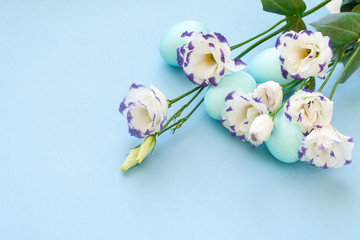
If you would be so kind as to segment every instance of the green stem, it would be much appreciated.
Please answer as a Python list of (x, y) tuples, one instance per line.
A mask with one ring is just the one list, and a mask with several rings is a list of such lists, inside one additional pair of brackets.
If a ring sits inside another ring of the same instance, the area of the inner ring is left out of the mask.
[(341, 48), (340, 52), (339, 52), (337, 57), (331, 70), (328, 74), (326, 78), (318, 90), (318, 92), (321, 92), (327, 83), (336, 67), (337, 64), (341, 58), (342, 54), (343, 54), (344, 48)]
[(275, 24), (271, 27), (265, 31), (245, 41), (230, 47), (231, 50), (237, 49), (238, 48), (256, 39), (269, 32), (282, 23), (286, 21), (286, 18), (283, 19)]
[(163, 127), (164, 130), (158, 133), (164, 132), (164, 131), (171, 122), (174, 118), (180, 115), (184, 109), (188, 107), (201, 92), (205, 88), (201, 87), (195, 95), (184, 105), (176, 112), (173, 114)]
[(299, 81), (300, 80), (295, 80), (297, 79), (294, 80), (287, 83), (281, 84), (281, 87), (284, 88), (295, 83)]
[(204, 100), (204, 96), (197, 104), (189, 113), (187, 116), (182, 119), (184, 119), (183, 122), (185, 122), (193, 113), (202, 103)]
[(201, 88), (200, 86), (197, 87), (183, 94), (176, 98), (169, 100), (168, 101), (169, 104), (172, 104), (178, 101), (192, 93)]
[(303, 82), (301, 80), (297, 80), (297, 82), (293, 85), (291, 86), (283, 92), (283, 95), (285, 95), (297, 86), (301, 83)]
[(291, 22), (285, 25), (281, 28), (267, 36), (256, 42), (249, 47), (237, 56), (236, 58), (240, 58), (247, 54), (249, 52), (256, 47), (262, 43), (273, 37), (278, 34), (285, 30), (294, 23), (293, 22), (292, 20)]
[[(338, 60), (341, 61), (345, 59), (350, 55), (351, 55), (352, 52), (350, 51), (348, 51), (342, 56), (340, 56), (342, 57)], [(335, 63), (336, 62), (332, 62), (328, 65), (329, 67), (329, 68), (333, 66)], [(345, 49), (346, 46), (341, 47)]]
[(302, 14), (302, 17), (304, 17), (311, 14), (321, 8), (325, 5), (329, 3), (331, 0), (327, 0), (325, 1), (324, 1), (318, 5), (311, 9), (307, 11)]
[[(274, 117), (284, 106), (290, 99), (290, 98), (283, 102), (274, 112), (273, 112), (269, 114), (270, 116)], [(301, 83), (297, 90), (296, 91), (300, 90), (303, 86), (305, 84), (306, 80), (300, 80), (302, 81), (298, 81)], [(292, 87), (292, 88), (296, 86), (297, 85), (299, 84), (297, 83), (293, 86)]]
[(337, 87), (340, 82), (340, 81), (345, 73), (347, 71), (351, 64), (353, 62), (360, 50), (360, 44), (359, 44), (354, 52), (351, 56), (345, 67), (342, 72), (340, 76), (337, 80), (335, 84), (332, 89), (331, 94), (330, 92), (329, 99), (331, 100)]
[(165, 128), (156, 135), (160, 136), (163, 133), (172, 128), (178, 125), (179, 124), (181, 124), (182, 125), (195, 111), (201, 104), (204, 100), (204, 96), (191, 111), (183, 118), (174, 123), (169, 126)]

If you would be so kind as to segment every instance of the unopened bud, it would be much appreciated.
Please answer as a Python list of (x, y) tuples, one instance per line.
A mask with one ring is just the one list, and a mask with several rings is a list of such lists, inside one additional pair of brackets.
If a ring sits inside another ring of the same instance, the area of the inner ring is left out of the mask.
[(156, 137), (153, 135), (148, 135), (150, 136), (146, 137), (140, 145), (132, 149), (131, 150), (128, 155), (126, 159), (120, 169), (120, 171), (126, 171), (130, 168), (136, 165), (141, 163), (148, 154), (154, 149), (156, 141)]
[(140, 148), (138, 154), (136, 158), (136, 162), (139, 164), (143, 161), (146, 156), (154, 149), (156, 141), (156, 139), (154, 135), (147, 136), (140, 146)]
[(138, 155), (140, 147), (141, 146), (138, 146), (132, 149), (131, 149), (126, 159), (120, 169), (120, 171), (125, 171), (134, 166), (137, 164), (136, 159)]

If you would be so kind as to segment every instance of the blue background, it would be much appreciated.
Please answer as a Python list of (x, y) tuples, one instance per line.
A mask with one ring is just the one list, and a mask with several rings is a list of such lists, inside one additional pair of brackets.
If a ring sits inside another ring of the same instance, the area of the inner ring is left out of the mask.
[[(352, 164), (343, 168), (323, 170), (304, 163), (284, 164), (273, 158), (264, 146), (252, 150), (250, 145), (234, 138), (216, 121), (208, 117), (202, 105), (192, 118), (175, 135), (165, 134), (159, 138), (154, 152), (142, 165), (122, 174), (119, 169), (129, 149), (138, 144), (139, 140), (129, 136), (126, 121), (117, 110), (131, 83), (154, 84), (171, 99), (192, 88), (180, 69), (166, 65), (159, 56), (158, 47), (161, 36), (171, 25), (184, 20), (198, 20), (208, 26), (210, 30), (223, 33), (232, 45), (251, 37), (280, 20), (280, 16), (262, 12), (261, 1), (223, 0), (219, 2), (186, 0), (180, 1), (37, 1), (1, 0), (0, 6), (0, 239), (360, 239), (359, 147), (355, 145)], [(332, 123), (342, 134), (354, 136), (355, 141), (360, 139), (359, 118), (360, 99), (358, 92), (360, 86), (359, 71), (344, 85), (340, 85), (334, 97), (334, 114)], [(249, 54), (243, 60), (247, 63), (257, 52), (274, 45), (274, 38)], [(325, 8), (304, 20), (308, 23), (328, 13)], [(310, 8), (319, 1), (306, 1)]]

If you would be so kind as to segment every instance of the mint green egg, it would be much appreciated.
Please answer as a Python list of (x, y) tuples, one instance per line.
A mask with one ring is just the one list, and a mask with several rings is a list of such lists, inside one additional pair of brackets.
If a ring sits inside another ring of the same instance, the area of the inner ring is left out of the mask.
[(273, 81), (282, 84), (289, 82), (290, 81), (286, 79), (282, 76), (281, 67), (281, 62), (279, 58), (280, 54), (276, 48), (270, 48), (261, 52), (254, 57), (249, 63), (247, 67), (247, 72), (254, 77), (255, 81), (259, 83), (263, 83), (269, 81)]
[(279, 160), (286, 163), (292, 163), (298, 161), (298, 151), (302, 143), (301, 141), (304, 137), (298, 125), (290, 122), (284, 115), (284, 110), (281, 110), (274, 118), (274, 128), (270, 137), (265, 143), (268, 149), (273, 156)]
[(176, 24), (171, 27), (166, 31), (161, 40), (159, 48), (161, 57), (169, 64), (175, 66), (179, 66), (177, 62), (177, 49), (186, 43), (181, 37), (182, 33), (186, 31), (190, 32), (193, 31), (206, 33), (210, 33), (207, 27), (201, 23), (196, 21), (184, 21)]
[(252, 76), (245, 72), (241, 71), (227, 75), (220, 80), (217, 86), (210, 86), (206, 93), (205, 97), (204, 102), (205, 107), (208, 114), (215, 119), (220, 120), (220, 116), (222, 111), (225, 107), (225, 99), (228, 94), (233, 91), (239, 90), (244, 93), (248, 93), (253, 91), (256, 87), (256, 82)]

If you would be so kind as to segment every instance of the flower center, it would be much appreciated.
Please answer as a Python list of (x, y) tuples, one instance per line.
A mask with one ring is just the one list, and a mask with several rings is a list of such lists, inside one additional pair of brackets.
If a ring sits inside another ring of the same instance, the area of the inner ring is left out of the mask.
[(303, 60), (304, 59), (311, 53), (311, 50), (309, 49), (304, 49), (302, 56)]
[(215, 60), (212, 54), (206, 54), (205, 57), (205, 61), (208, 63), (214, 62)]

